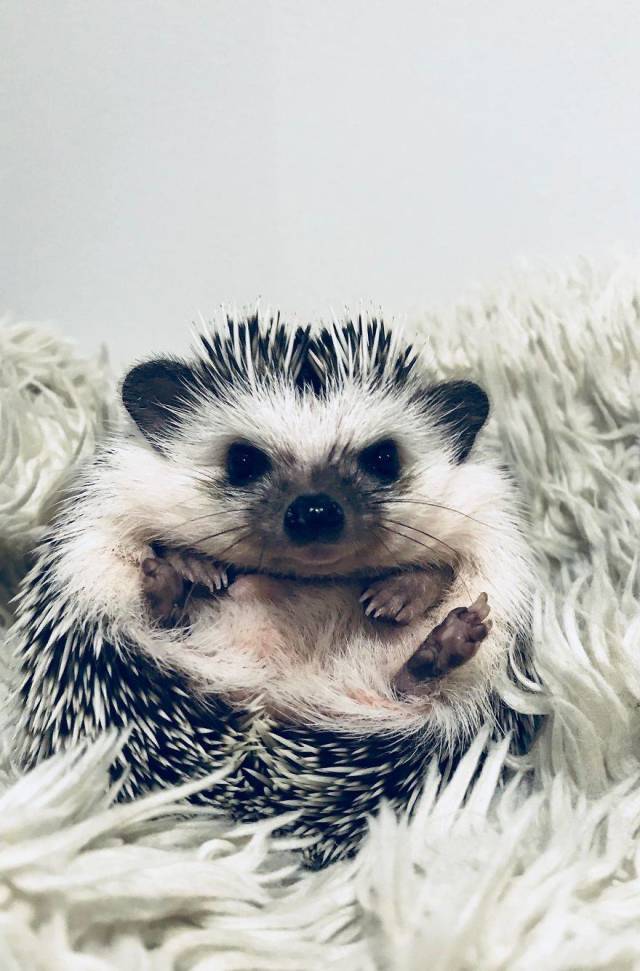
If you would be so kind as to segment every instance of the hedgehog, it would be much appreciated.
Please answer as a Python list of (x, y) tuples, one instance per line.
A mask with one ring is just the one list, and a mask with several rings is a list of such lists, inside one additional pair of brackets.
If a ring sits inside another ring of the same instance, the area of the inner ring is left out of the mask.
[(486, 392), (466, 377), (441, 382), (430, 378), (420, 355), (399, 329), (363, 317), (313, 329), (255, 316), (226, 319), (202, 330), (189, 357), (157, 357), (132, 366), (121, 385), (122, 420), (70, 482), (18, 594), (12, 638), (17, 668), (16, 752), (25, 767), (112, 727), (123, 731), (123, 743), (111, 769), (122, 799), (196, 778), (226, 764), (225, 777), (192, 797), (244, 820), (292, 812), (285, 831), (304, 838), (306, 863), (319, 867), (354, 851), (381, 799), (410, 812), (432, 760), (451, 766), (486, 721), (497, 735), (511, 732), (513, 751), (526, 751), (538, 726), (522, 689), (536, 679), (529, 634), (530, 599), (535, 576), (523, 526), (522, 504), (510, 474), (478, 438), (490, 413)]

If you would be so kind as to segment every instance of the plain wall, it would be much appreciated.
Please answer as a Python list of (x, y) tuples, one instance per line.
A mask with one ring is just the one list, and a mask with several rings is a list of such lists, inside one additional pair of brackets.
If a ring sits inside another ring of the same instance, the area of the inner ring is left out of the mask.
[(615, 244), (638, 247), (640, 216), (640, 4), (615, 0), (515, 2), (511, 0), (413, 0), (379, 3), (369, 0), (206, 0), (6, 0), (0, 7), (1, 152), (0, 308), (17, 318), (54, 320), (91, 348), (106, 339), (118, 364), (156, 348), (182, 347), (190, 320), (213, 313), (220, 303), (279, 305), (287, 312), (316, 316), (360, 299), (382, 305), (388, 314), (411, 313), (451, 299), (472, 283), (492, 280), (520, 255), (560, 262), (581, 253), (597, 256)]

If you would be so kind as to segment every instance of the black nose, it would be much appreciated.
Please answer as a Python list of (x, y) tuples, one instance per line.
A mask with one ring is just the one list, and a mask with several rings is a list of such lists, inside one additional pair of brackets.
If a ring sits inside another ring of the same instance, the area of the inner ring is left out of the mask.
[(300, 496), (293, 501), (286, 511), (284, 518), (284, 528), (289, 537), (297, 543), (309, 543), (314, 541), (331, 542), (336, 540), (342, 532), (344, 527), (344, 513), (342, 507), (328, 495), (318, 494)]

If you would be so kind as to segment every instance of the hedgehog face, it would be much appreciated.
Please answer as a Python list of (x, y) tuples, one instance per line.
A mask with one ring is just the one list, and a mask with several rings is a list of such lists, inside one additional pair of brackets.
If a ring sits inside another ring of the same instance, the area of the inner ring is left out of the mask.
[[(179, 507), (149, 510), (159, 520), (166, 542), (196, 549), (239, 568), (302, 576), (371, 574), (411, 564), (450, 563), (455, 559), (454, 535), (462, 517), (446, 509), (476, 434), (487, 416), (487, 396), (470, 382), (451, 382), (428, 387), (418, 378), (408, 346), (392, 343), (381, 323), (372, 330), (344, 330), (341, 337), (354, 345), (349, 353), (325, 330), (312, 340), (305, 331), (282, 339), (280, 357), (269, 356), (268, 332), (256, 330), (252, 346), (247, 323), (238, 348), (210, 345), (209, 357), (192, 363), (164, 360), (141, 365), (126, 376), (122, 399), (162, 466), (168, 495), (179, 496)], [(230, 362), (242, 362), (242, 346), (249, 348), (243, 369), (234, 372)]]

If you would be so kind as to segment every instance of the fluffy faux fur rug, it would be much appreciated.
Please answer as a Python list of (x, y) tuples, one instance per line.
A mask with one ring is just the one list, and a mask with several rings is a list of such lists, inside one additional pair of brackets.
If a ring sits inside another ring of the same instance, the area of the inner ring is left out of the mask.
[[(96, 971), (106, 969), (205, 971), (368, 969), (623, 969), (640, 967), (640, 421), (640, 262), (598, 274), (585, 265), (568, 275), (522, 276), (500, 291), (460, 305), (447, 316), (427, 316), (416, 328), (429, 338), (434, 361), (443, 374), (464, 369), (488, 388), (494, 403), (493, 430), (531, 503), (531, 542), (540, 558), (542, 583), (535, 605), (534, 639), (546, 693), (538, 701), (551, 713), (535, 748), (505, 784), (500, 782), (506, 745), (495, 745), (472, 784), (486, 737), (482, 733), (439, 796), (436, 769), (429, 774), (420, 806), (411, 821), (395, 818), (383, 806), (358, 857), (319, 873), (301, 871), (289, 845), (271, 840), (272, 823), (240, 826), (203, 813), (176, 816), (176, 801), (186, 792), (159, 793), (129, 805), (114, 806), (105, 785), (116, 737), (53, 760), (19, 779), (6, 753), (2, 762), (0, 805), (0, 967), (5, 971)], [(10, 622), (9, 596), (47, 516), (50, 499), (64, 470), (91, 450), (109, 409), (113, 388), (104, 362), (82, 360), (71, 345), (37, 326), (0, 327), (0, 595), (3, 626)]]

